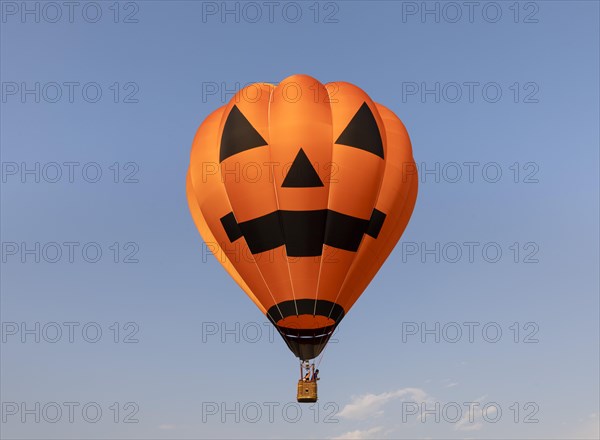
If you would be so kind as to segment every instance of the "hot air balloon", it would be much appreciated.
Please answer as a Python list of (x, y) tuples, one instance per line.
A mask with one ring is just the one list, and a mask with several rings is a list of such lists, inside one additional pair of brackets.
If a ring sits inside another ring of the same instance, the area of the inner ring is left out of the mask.
[[(217, 109), (202, 122), (193, 141), (187, 179), (187, 198), (193, 219), (206, 244), (230, 275), (276, 328), (289, 348), (301, 360), (301, 371), (322, 352), (333, 332), (375, 275), (401, 236), (411, 216), (417, 196), (418, 180), (409, 136), (400, 119), (389, 109), (372, 101), (363, 90), (345, 81), (323, 84), (310, 76), (294, 74), (277, 85), (258, 83), (248, 85), (233, 96), (229, 103)], [(298, 386), (298, 401), (316, 401), (316, 382), (301, 376)]]

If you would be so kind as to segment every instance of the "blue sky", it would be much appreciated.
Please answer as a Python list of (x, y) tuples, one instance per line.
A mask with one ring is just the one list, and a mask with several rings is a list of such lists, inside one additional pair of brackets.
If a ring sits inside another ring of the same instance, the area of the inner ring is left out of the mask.
[[(478, 2), (471, 7), (462, 3), (380, 1), (245, 3), (166, 1), (53, 3), (1, 1), (1, 189), (2, 438), (179, 438), (598, 438), (599, 194), (599, 5), (596, 1)], [(374, 99), (392, 109), (406, 124), (421, 174), (418, 201), (406, 233), (382, 269), (343, 322), (321, 361), (320, 401), (314, 407), (295, 404), (296, 360), (278, 337), (272, 337), (262, 315), (206, 251), (190, 217), (185, 196), (185, 178), (192, 138), (202, 119), (228, 99), (236, 86), (257, 81), (277, 82), (294, 73), (306, 73), (324, 82), (340, 80), (356, 83)]]

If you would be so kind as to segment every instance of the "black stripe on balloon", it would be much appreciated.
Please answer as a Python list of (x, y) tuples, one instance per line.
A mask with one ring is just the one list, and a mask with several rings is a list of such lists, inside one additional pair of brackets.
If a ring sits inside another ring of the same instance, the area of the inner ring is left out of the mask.
[(239, 224), (240, 229), (247, 243), (252, 254), (257, 254), (280, 247), (285, 243), (280, 221), (280, 211), (275, 211), (271, 213)]
[(374, 154), (382, 158), (384, 157), (383, 145), (381, 135), (375, 118), (368, 105), (364, 102), (347, 126), (341, 134), (335, 143), (365, 150)]
[(340, 249), (356, 252), (367, 229), (369, 221), (330, 210), (328, 210), (327, 215), (326, 231), (325, 236), (325, 244)]
[(281, 210), (280, 213), (281, 222), (285, 238), (286, 254), (291, 257), (318, 256), (322, 254), (322, 250), (323, 244), (327, 242), (327, 237), (325, 228), (328, 210), (300, 211), (289, 211)]
[(257, 254), (286, 245), (286, 255), (292, 257), (309, 257), (322, 255), (322, 249), (324, 244), (335, 248), (353, 252), (357, 251), (364, 234), (377, 238), (385, 219), (385, 214), (378, 210), (374, 210), (370, 220), (362, 219), (327, 209), (323, 210), (295, 211), (280, 210), (245, 222), (237, 223), (232, 213), (221, 218), (221, 222), (231, 243), (243, 235), (252, 254)]
[(233, 213), (231, 212), (220, 219), (222, 225), (228, 237), (229, 241), (233, 243), (233, 242), (242, 237), (242, 233)]
[(298, 343), (315, 345), (323, 343), (323, 339), (331, 335), (335, 329), (336, 325), (329, 326), (313, 329), (300, 329), (277, 326), (278, 331), (281, 333), (285, 340)]
[(374, 209), (372, 213), (366, 233), (368, 235), (376, 239), (378, 236), (381, 230), (386, 217), (386, 214), (376, 209)]
[(275, 325), (281, 320), (289, 316), (308, 315), (322, 316), (329, 317), (334, 320), (336, 324), (342, 319), (345, 313), (343, 308), (338, 304), (327, 300), (311, 299), (299, 299), (295, 300), (290, 300), (281, 302), (269, 308), (267, 315), (268, 319)]
[(267, 145), (267, 143), (264, 139), (252, 125), (239, 109), (234, 105), (231, 110), (224, 125), (220, 147), (220, 162), (231, 156), (246, 150)]

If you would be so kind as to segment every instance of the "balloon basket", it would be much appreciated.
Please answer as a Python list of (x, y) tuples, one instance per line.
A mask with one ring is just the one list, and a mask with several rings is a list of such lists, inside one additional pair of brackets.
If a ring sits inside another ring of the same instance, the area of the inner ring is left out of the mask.
[(301, 403), (312, 403), (317, 402), (317, 381), (310, 381), (298, 380), (297, 401)]

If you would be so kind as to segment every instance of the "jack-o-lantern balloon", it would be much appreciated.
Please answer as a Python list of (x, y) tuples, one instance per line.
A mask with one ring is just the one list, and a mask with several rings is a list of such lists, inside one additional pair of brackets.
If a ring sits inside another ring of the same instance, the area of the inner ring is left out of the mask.
[(409, 136), (400, 119), (389, 109), (373, 102), (365, 92), (352, 84), (341, 82), (322, 84), (310, 76), (294, 75), (277, 84), (255, 83), (240, 90), (229, 103), (210, 114), (200, 126), (193, 142), (187, 180), (187, 196), (192, 216), (207, 246), (239, 285), (274, 325), (294, 354), (302, 360), (310, 360), (319, 355), (335, 329), (370, 282), (396, 244), (408, 223), (416, 200), (418, 182)]

